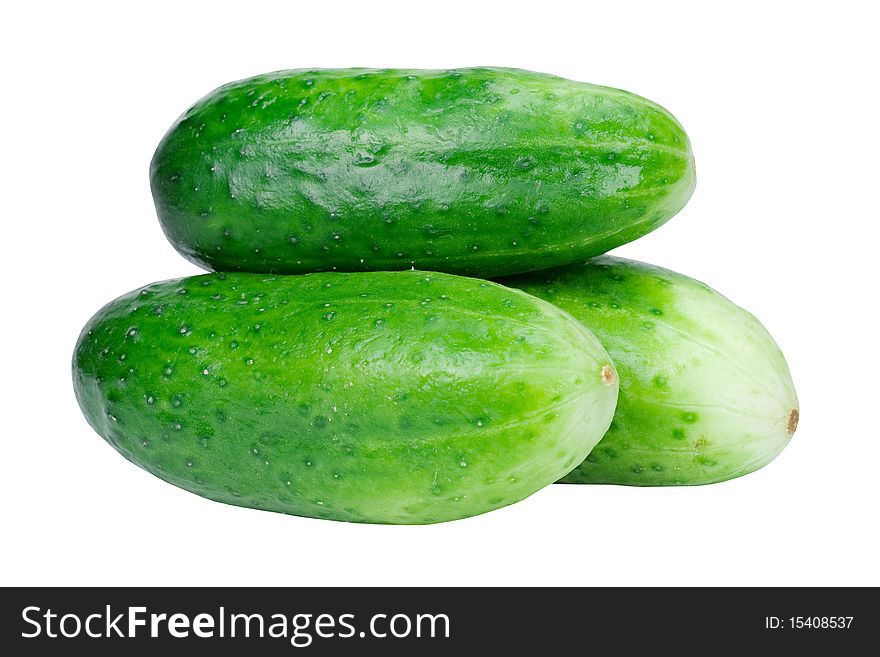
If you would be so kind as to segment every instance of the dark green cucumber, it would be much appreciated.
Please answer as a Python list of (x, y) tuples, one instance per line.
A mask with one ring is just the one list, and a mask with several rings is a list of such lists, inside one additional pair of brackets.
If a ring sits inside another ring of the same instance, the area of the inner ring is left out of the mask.
[(548, 300), (571, 313), (594, 332), (614, 360), (621, 378), (619, 403), (610, 429), (591, 455), (562, 482), (643, 485), (684, 485), (713, 483), (746, 474), (766, 465), (787, 445), (796, 428), (799, 415), (798, 401), (785, 359), (766, 329), (750, 314), (701, 282), (662, 268), (618, 258), (602, 257), (588, 263), (506, 279), (502, 282)]
[(151, 166), (152, 191), (162, 227), (173, 246), (191, 261), (210, 270), (292, 273), (334, 270), (345, 271), (419, 269), (483, 276), (504, 275), (569, 263), (602, 253), (656, 229), (686, 204), (696, 183), (689, 140), (679, 123), (662, 107), (630, 93), (522, 70), (493, 68), (451, 70), (291, 70), (264, 75), (223, 86), (198, 102), (179, 119), (159, 145)]
[(377, 523), (430, 523), (479, 514), (520, 500), (567, 473), (588, 454), (611, 422), (618, 386), (608, 356), (592, 334), (566, 313), (539, 299), (492, 283), (443, 274), (411, 272), (331, 273), (291, 277), (239, 273), (206, 275), (153, 284), (117, 299), (99, 311), (85, 327), (76, 346), (73, 366), (76, 395), (93, 428), (129, 460), (170, 483), (220, 502), (305, 516)]

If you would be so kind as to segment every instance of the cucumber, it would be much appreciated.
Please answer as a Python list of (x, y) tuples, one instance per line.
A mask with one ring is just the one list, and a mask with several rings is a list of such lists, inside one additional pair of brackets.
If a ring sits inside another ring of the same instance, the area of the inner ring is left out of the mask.
[(263, 75), (223, 86), (199, 101), (176, 122), (159, 145), (151, 165), (151, 185), (158, 215), (169, 241), (187, 259), (209, 270), (285, 273), (418, 269), (488, 277), (535, 270), (582, 260), (635, 239), (660, 226), (685, 205), (695, 186), (695, 172), (689, 140), (679, 123), (663, 108), (631, 93), (522, 70), (497, 68), (471, 68), (454, 70), (290, 70)]
[(586, 456), (610, 424), (617, 395), (616, 375), (607, 354), (592, 334), (566, 313), (539, 299), (492, 283), (449, 275), (413, 271), (344, 274), (330, 273), (291, 277), (238, 273), (204, 275), (152, 284), (109, 303), (87, 323), (76, 346), (73, 363), (75, 391), (89, 424), (127, 459), (174, 485), (220, 502), (304, 516), (362, 522), (413, 524), (438, 522), (479, 514), (522, 499), (567, 473)]
[(787, 365), (774, 340), (753, 316), (701, 282), (656, 266), (607, 256), (582, 264), (506, 279), (502, 282), (543, 298), (572, 313), (595, 333), (615, 361), (621, 380), (618, 406), (610, 430), (586, 460), (561, 481), (568, 483), (604, 483), (643, 486), (708, 484), (741, 476), (762, 467), (778, 455), (793, 435), (799, 418), (798, 401)]

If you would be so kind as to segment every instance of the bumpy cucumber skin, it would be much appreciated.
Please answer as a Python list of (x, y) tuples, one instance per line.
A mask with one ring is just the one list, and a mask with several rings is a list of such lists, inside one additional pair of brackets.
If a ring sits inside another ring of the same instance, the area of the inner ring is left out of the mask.
[(292, 70), (263, 75), (223, 86), (199, 101), (176, 122), (159, 145), (151, 164), (151, 183), (158, 216), (169, 240), (184, 257), (208, 270), (282, 273), (419, 269), (487, 277), (530, 271), (583, 260), (637, 238), (660, 226), (685, 205), (696, 183), (688, 135), (664, 108), (627, 92), (516, 69), (471, 68), (452, 70)]
[(773, 339), (753, 316), (701, 282), (677, 273), (643, 263), (605, 256), (590, 262), (503, 280), (504, 284), (516, 287), (557, 304), (589, 327), (613, 357), (621, 379), (618, 406), (610, 430), (582, 464), (561, 480), (565, 483), (599, 483), (644, 486), (709, 484), (738, 477), (766, 465), (782, 451), (794, 433), (799, 414), (797, 397), (786, 362)]
[(360, 522), (411, 524), (439, 522), (478, 514), (518, 501), (567, 473), (589, 453), (611, 423), (618, 385), (601, 379), (611, 361), (594, 336), (566, 313), (539, 299), (492, 283), (442, 274), (411, 271), (350, 274), (329, 273), (292, 277), (237, 273), (204, 275), (152, 284), (109, 303), (87, 323), (76, 347), (73, 364), (75, 390), (83, 412), (93, 428), (128, 459), (166, 481), (215, 501), (297, 515)]

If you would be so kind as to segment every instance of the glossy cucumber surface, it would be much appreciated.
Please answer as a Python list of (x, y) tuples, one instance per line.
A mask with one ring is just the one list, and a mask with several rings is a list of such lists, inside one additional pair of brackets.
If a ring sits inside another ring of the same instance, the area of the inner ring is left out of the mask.
[(493, 283), (443, 274), (412, 271), (292, 276), (220, 273), (155, 283), (110, 302), (90, 320), (79, 338), (72, 365), (77, 400), (92, 427), (126, 458), (168, 482), (208, 498), (231, 504), (312, 517), (375, 523), (431, 523), (475, 515), (518, 501), (567, 473), (586, 456), (611, 423), (618, 383), (608, 356), (593, 335), (572, 317), (544, 301)]
[(548, 300), (583, 322), (600, 340), (614, 360), (621, 379), (618, 405), (610, 430), (584, 462), (561, 481), (568, 483), (604, 483), (648, 486), (706, 484), (741, 476), (764, 466), (780, 453), (794, 433), (799, 417), (798, 401), (786, 361), (767, 330), (751, 315), (703, 283), (670, 270), (606, 255), (586, 263), (502, 280), (507, 284)]
[(155, 152), (151, 167), (152, 190), (161, 225), (173, 246), (189, 260), (209, 270), (290, 273), (337, 270), (342, 271), (423, 269), (487, 277), (528, 271), (584, 260), (648, 233), (672, 217), (690, 199), (696, 179), (689, 137), (673, 116), (655, 103), (626, 92), (517, 69), (468, 68), (451, 70), (338, 69), (281, 71), (225, 85), (196, 103), (170, 129)]

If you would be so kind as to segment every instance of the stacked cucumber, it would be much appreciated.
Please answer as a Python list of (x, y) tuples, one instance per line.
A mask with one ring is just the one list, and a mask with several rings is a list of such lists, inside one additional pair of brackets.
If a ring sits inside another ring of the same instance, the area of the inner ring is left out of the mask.
[(714, 483), (752, 472), (776, 457), (798, 425), (798, 403), (786, 363), (771, 337), (752, 316), (703, 284), (668, 270), (600, 254), (659, 227), (685, 205), (695, 187), (694, 163), (687, 136), (676, 120), (660, 106), (628, 93), (515, 69), (474, 68), (446, 71), (392, 70), (294, 70), (260, 76), (221, 87), (189, 109), (168, 132), (152, 158), (151, 183), (159, 219), (169, 240), (184, 257), (215, 273), (151, 284), (107, 304), (83, 328), (73, 358), (74, 385), (80, 405), (91, 426), (126, 458), (172, 484), (225, 503), (312, 517), (361, 522), (421, 524), (472, 516), (516, 502), (554, 481), (652, 486)]

